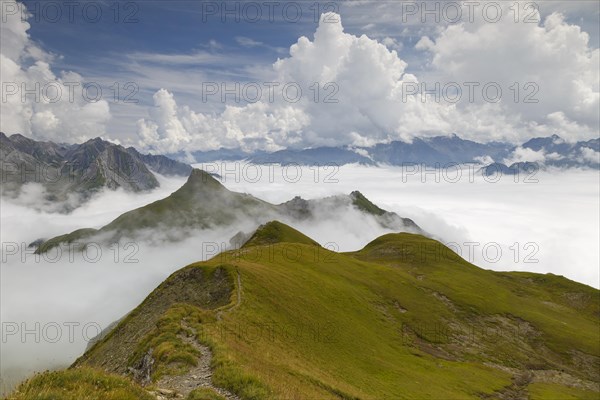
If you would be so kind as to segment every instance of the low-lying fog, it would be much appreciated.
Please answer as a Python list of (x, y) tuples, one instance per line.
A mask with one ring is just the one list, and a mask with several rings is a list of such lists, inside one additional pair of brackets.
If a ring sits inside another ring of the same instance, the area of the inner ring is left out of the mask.
[[(232, 190), (250, 193), (269, 202), (279, 203), (287, 200), (294, 194), (308, 199), (358, 190), (380, 207), (412, 219), (425, 230), (460, 253), (466, 259), (481, 267), (496, 270), (519, 270), (563, 275), (571, 279), (596, 287), (600, 286), (599, 256), (600, 230), (600, 172), (591, 170), (551, 170), (513, 176), (484, 177), (473, 167), (440, 169), (436, 172), (424, 167), (373, 167), (349, 165), (340, 168), (328, 167), (303, 168), (301, 173), (297, 167), (255, 166), (241, 163), (209, 163), (195, 165), (221, 174), (223, 183)], [(342, 250), (358, 249), (375, 237), (366, 238), (360, 225), (347, 221), (347, 230), (337, 233)], [(304, 232), (320, 241), (335, 234), (323, 231), (320, 225), (307, 226)]]
[[(522, 270), (559, 274), (595, 287), (599, 286), (599, 248), (600, 188), (598, 171), (568, 171), (540, 172), (532, 177), (502, 177), (497, 183), (465, 168), (459, 178), (455, 169), (425, 175), (417, 171), (391, 167), (370, 167), (351, 165), (338, 168), (306, 168), (263, 166), (249, 166), (243, 163), (212, 163), (198, 166), (222, 175), (224, 184), (231, 190), (246, 192), (273, 203), (281, 203), (298, 195), (308, 199), (360, 190), (369, 199), (381, 207), (412, 219), (424, 229), (479, 266), (497, 270)], [(239, 227), (200, 232), (177, 244), (166, 244), (161, 247), (122, 243), (97, 253), (70, 257), (65, 254), (56, 261), (33, 256), (25, 246), (35, 239), (50, 237), (84, 227), (100, 227), (124, 212), (167, 196), (184, 183), (185, 179), (160, 177), (161, 188), (147, 194), (130, 194), (120, 191), (103, 193), (69, 215), (38, 211), (31, 207), (37, 205), (36, 190), (17, 200), (2, 199), (1, 218), (2, 252), (0, 315), (2, 323), (1, 358), (2, 391), (10, 390), (19, 381), (36, 371), (67, 366), (84, 351), (88, 339), (139, 304), (149, 292), (174, 271), (190, 263), (213, 255), (215, 247), (203, 247), (198, 243), (228, 243), (230, 237), (238, 231), (252, 229), (250, 221)], [(386, 231), (349, 212), (345, 218), (295, 226), (321, 243), (334, 242), (341, 251), (358, 249)]]

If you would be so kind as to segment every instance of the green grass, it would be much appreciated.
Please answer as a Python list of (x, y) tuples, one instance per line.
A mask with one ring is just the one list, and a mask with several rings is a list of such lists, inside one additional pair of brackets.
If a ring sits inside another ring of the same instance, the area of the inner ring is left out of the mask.
[(213, 390), (208, 388), (199, 388), (201, 389), (196, 389), (189, 394), (186, 400), (226, 400), (225, 398), (217, 393)]
[(155, 360), (152, 373), (152, 377), (154, 382), (164, 375), (181, 375), (187, 373), (191, 367), (196, 366), (200, 355), (198, 351), (191, 345), (183, 341), (180, 336), (182, 335), (192, 335), (192, 332), (186, 331), (181, 325), (181, 321), (185, 319), (190, 319), (201, 320), (201, 314), (197, 308), (185, 305), (177, 305), (168, 310), (158, 321), (154, 330), (150, 331), (140, 342), (137, 346), (135, 353), (130, 357), (129, 365), (132, 366), (152, 348), (152, 355)]
[(6, 399), (11, 400), (138, 400), (156, 400), (150, 394), (128, 379), (120, 376), (112, 375), (102, 371), (90, 368), (79, 368), (39, 374), (19, 386), (16, 392)]
[(267, 245), (277, 243), (286, 243), (303, 244), (315, 246), (320, 246), (318, 243), (300, 232), (288, 226), (277, 221), (273, 221), (260, 226), (257, 230), (245, 244), (244, 247)]
[[(361, 251), (337, 254), (319, 247), (301, 233), (279, 223), (270, 223), (258, 230), (257, 236), (239, 250), (224, 253), (206, 262), (193, 264), (173, 274), (107, 336), (82, 357), (75, 365), (102, 366), (112, 372), (124, 372), (152, 349), (156, 362), (153, 377), (185, 373), (198, 359), (197, 351), (182, 340), (182, 335), (197, 335), (197, 340), (212, 348), (213, 382), (247, 400), (276, 399), (481, 399), (511, 386), (513, 377), (507, 367), (518, 371), (557, 370), (582, 381), (600, 382), (599, 291), (558, 276), (526, 273), (501, 273), (480, 269), (461, 259), (441, 244), (418, 234), (390, 234), (374, 240)], [(532, 399), (583, 398), (597, 395), (555, 384), (529, 384)], [(292, 256), (288, 250), (292, 241), (296, 250)]]
[(352, 203), (360, 210), (372, 214), (380, 216), (385, 214), (387, 212), (380, 208), (366, 198), (363, 194), (358, 191), (351, 192)]
[(49, 251), (53, 248), (58, 246), (64, 244), (78, 243), (78, 248), (81, 249), (84, 245), (84, 243), (79, 244), (78, 242), (91, 237), (98, 232), (96, 229), (87, 228), (83, 228), (64, 235), (58, 236), (46, 241), (40, 245), (38, 249), (37, 248), (35, 254), (41, 254), (45, 253)]
[(598, 400), (599, 396), (598, 392), (596, 392), (558, 385), (557, 384), (541, 383), (537, 382), (529, 385), (528, 390), (530, 396), (530, 400)]
[[(180, 366), (171, 365), (181, 372), (192, 363), (190, 355), (196, 354), (181, 344), (177, 336), (181, 329), (177, 322), (189, 313), (190, 308), (198, 312), (203, 309), (209, 311), (229, 304), (232, 300), (233, 279), (224, 267), (219, 266), (212, 268), (185, 268), (172, 275), (145, 299), (143, 303), (126, 316), (104, 339), (98, 342), (88, 351), (76, 361), (74, 365), (100, 365), (110, 372), (125, 373), (139, 361), (151, 347), (161, 357), (157, 362), (158, 370), (165, 372), (174, 361), (180, 361)], [(215, 318), (206, 313), (195, 314), (194, 318)]]

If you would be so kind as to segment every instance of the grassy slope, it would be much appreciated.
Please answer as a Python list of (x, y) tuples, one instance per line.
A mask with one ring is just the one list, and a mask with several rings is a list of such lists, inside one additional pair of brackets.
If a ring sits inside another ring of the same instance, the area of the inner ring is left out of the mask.
[(309, 238), (300, 232), (284, 224), (277, 221), (273, 221), (260, 226), (257, 230), (244, 245), (243, 247), (248, 248), (254, 246), (258, 246), (279, 243), (291, 243), (304, 244), (314, 246), (320, 246), (317, 242)]
[(38, 375), (21, 385), (15, 393), (8, 398), (8, 400), (26, 400), (30, 399), (43, 400), (155, 400), (146, 391), (128, 379), (115, 375), (111, 375), (99, 370), (85, 368), (81, 369), (45, 373)]
[[(227, 252), (209, 261), (192, 265), (176, 273), (166, 282), (181, 281), (180, 276), (200, 269), (208, 277), (216, 271), (227, 271), (241, 294), (241, 302), (237, 305), (237, 292), (230, 292), (231, 306), (210, 309), (202, 304), (191, 305), (181, 297), (170, 297), (169, 307), (161, 308), (152, 329), (146, 329), (121, 358), (129, 363), (114, 370), (134, 366), (151, 347), (158, 360), (153, 379), (164, 373), (184, 373), (197, 355), (177, 338), (179, 333), (198, 334), (198, 340), (213, 348), (214, 381), (246, 399), (395, 399), (412, 398), (477, 399), (511, 385), (512, 371), (531, 369), (563, 370), (579, 379), (597, 381), (600, 334), (598, 330), (599, 304), (598, 291), (556, 276), (520, 273), (497, 273), (480, 269), (447, 253), (441, 244), (419, 235), (402, 234), (382, 236), (358, 252), (342, 254), (333, 253), (312, 244), (310, 239), (282, 224), (268, 224), (266, 231), (286, 240), (282, 243), (248, 246), (236, 252)], [(598, 393), (551, 384), (534, 383), (529, 386), (532, 398), (540, 399), (597, 397)], [(112, 334), (97, 344), (76, 365), (102, 366), (120, 340), (130, 340), (127, 334)], [(150, 312), (147, 300), (114, 331), (123, 333), (136, 315)], [(148, 299), (165, 297), (164, 283)], [(503, 370), (483, 363), (502, 365)], [(435, 327), (444, 327), (442, 336)]]

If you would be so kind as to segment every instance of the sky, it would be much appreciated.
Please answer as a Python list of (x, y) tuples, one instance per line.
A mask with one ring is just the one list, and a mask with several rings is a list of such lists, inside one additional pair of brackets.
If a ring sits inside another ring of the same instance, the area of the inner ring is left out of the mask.
[(570, 142), (598, 137), (600, 100), (599, 79), (599, 3), (595, 1), (484, 2), (473, 3), (455, 2), (360, 1), (322, 2), (103, 1), (56, 2), (2, 0), (2, 106), (0, 130), (8, 134), (21, 133), (38, 139), (77, 143), (97, 136), (154, 153), (239, 148), (249, 151), (326, 146), (368, 146), (387, 141), (451, 134), (483, 142), (498, 140), (521, 143), (532, 137), (557, 134)]

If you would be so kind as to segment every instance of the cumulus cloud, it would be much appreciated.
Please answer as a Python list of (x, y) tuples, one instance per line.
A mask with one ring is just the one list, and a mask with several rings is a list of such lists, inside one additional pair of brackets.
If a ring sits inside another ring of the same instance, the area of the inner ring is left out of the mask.
[(392, 50), (400, 51), (403, 47), (403, 43), (398, 41), (397, 39), (387, 36), (383, 38), (381, 42), (387, 47)]
[[(515, 6), (506, 2), (503, 6), (503, 15), (511, 16), (494, 23), (486, 22), (480, 13), (475, 13), (475, 22), (450, 25), (440, 30), (436, 37), (423, 37), (415, 47), (431, 53), (433, 67), (447, 81), (488, 83), (494, 82), (499, 84), (504, 93), (502, 102), (505, 112), (519, 114), (523, 120), (521, 124), (524, 128), (529, 120), (531, 130), (548, 134), (558, 132), (573, 139), (593, 137), (599, 126), (598, 111), (600, 105), (599, 76), (599, 50), (591, 47), (589, 35), (578, 26), (567, 22), (562, 14), (555, 12), (542, 19), (536, 10), (532, 16), (538, 23), (515, 23), (510, 8)], [(518, 101), (514, 101), (515, 92), (509, 88), (516, 83), (520, 86)], [(527, 95), (538, 102), (524, 103)], [(537, 86), (524, 87), (530, 82)], [(526, 3), (520, 3), (521, 9)]]
[[(458, 132), (461, 136), (481, 141), (508, 140), (517, 143), (532, 136), (562, 135), (571, 140), (593, 137), (598, 128), (599, 85), (598, 81), (599, 51), (590, 47), (589, 36), (576, 25), (568, 24), (561, 14), (554, 13), (534, 23), (514, 23), (511, 17), (494, 24), (477, 19), (472, 23), (463, 23), (442, 27), (435, 36), (422, 38), (415, 47), (432, 56), (431, 71), (421, 72), (429, 89), (432, 75), (443, 84), (450, 82), (496, 82), (504, 90), (499, 102), (481, 101), (482, 96), (475, 96), (475, 102), (468, 101), (466, 86), (460, 101), (456, 102), (430, 94), (415, 93), (411, 89), (422, 84), (418, 77), (406, 71), (408, 65), (400, 56), (401, 44), (389, 37), (377, 40), (365, 35), (358, 36), (345, 32), (339, 14), (327, 13), (322, 16), (312, 39), (302, 36), (289, 48), (289, 56), (276, 61), (271, 72), (272, 81), (283, 85), (292, 82), (302, 90), (302, 96), (294, 102), (287, 101), (276, 91), (275, 100), (267, 99), (266, 90), (260, 100), (244, 105), (226, 105), (223, 113), (203, 114), (177, 104), (173, 94), (162, 88), (154, 97), (155, 108), (150, 111), (149, 117), (138, 122), (139, 146), (157, 151), (187, 150), (209, 150), (221, 147), (274, 150), (286, 147), (303, 147), (347, 145), (362, 146), (399, 139), (409, 141), (416, 136), (430, 136)], [(510, 88), (517, 81), (520, 88), (517, 103)], [(538, 103), (522, 103), (528, 94), (538, 99)], [(528, 82), (536, 83), (536, 87), (526, 86)]]
[(0, 114), (0, 130), (8, 134), (19, 133), (41, 139), (55, 140), (62, 142), (81, 141), (105, 134), (105, 126), (110, 118), (109, 104), (104, 100), (98, 98), (94, 88), (84, 91), (85, 82), (82, 76), (74, 72), (64, 71), (57, 76), (52, 70), (51, 65), (56, 56), (46, 52), (31, 39), (28, 33), (31, 24), (22, 19), (22, 14), (6, 12), (10, 9), (3, 5), (1, 30), (2, 44), (0, 56), (0, 72), (3, 96)]
[(150, 110), (150, 119), (142, 119), (137, 122), (140, 147), (162, 152), (175, 152), (183, 149), (190, 150), (202, 150), (217, 149), (221, 147), (240, 147), (246, 150), (266, 149), (277, 150), (287, 143), (293, 142), (293, 135), (309, 122), (309, 117), (301, 109), (288, 105), (273, 107), (262, 101), (242, 106), (227, 106), (219, 116), (192, 111), (188, 106), (179, 106), (171, 92), (161, 88), (153, 97), (155, 107)]
[[(375, 142), (389, 139), (389, 133), (400, 132), (399, 109), (403, 80), (416, 81), (415, 77), (404, 72), (407, 64), (400, 58), (395, 50), (390, 50), (383, 44), (364, 35), (359, 37), (345, 33), (338, 14), (328, 13), (323, 15), (312, 41), (304, 36), (291, 46), (289, 57), (277, 60), (273, 65), (272, 80), (278, 84), (273, 100), (263, 90), (263, 98), (254, 103), (238, 107), (228, 106), (219, 116), (197, 113), (185, 107), (172, 107), (175, 102), (172, 95), (165, 90), (158, 91), (154, 98), (156, 110), (150, 111), (150, 118), (137, 122), (141, 146), (163, 151), (177, 148), (177, 142), (186, 141), (188, 148), (204, 150), (227, 147), (257, 148), (271, 150), (286, 147), (305, 147), (311, 145), (333, 145)], [(292, 84), (302, 95), (285, 96), (282, 86)], [(413, 108), (419, 108), (419, 103), (414, 102)], [(416, 120), (409, 113), (409, 120)]]

